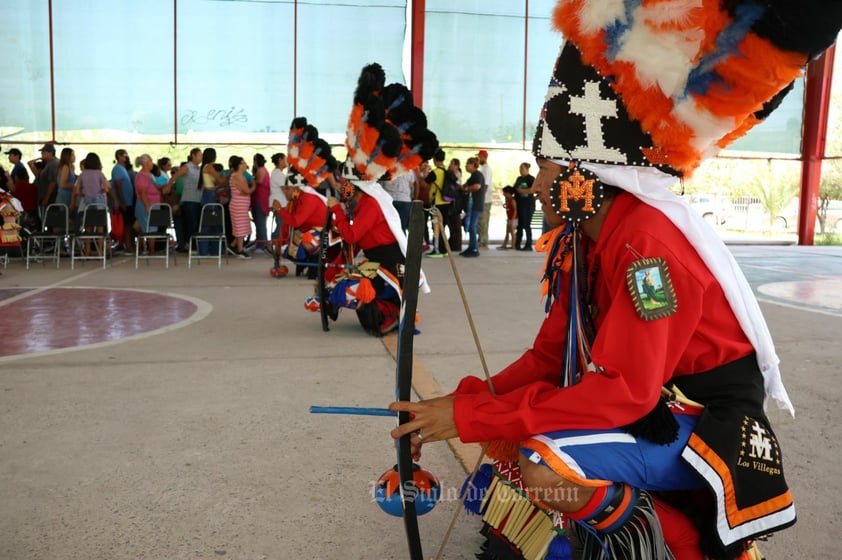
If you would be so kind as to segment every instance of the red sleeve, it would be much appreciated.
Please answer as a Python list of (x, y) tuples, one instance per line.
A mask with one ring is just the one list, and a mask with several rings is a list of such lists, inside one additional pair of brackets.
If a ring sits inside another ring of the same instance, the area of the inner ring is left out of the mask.
[(387, 223), (377, 200), (370, 196), (364, 194), (356, 205), (353, 225), (349, 222), (340, 204), (332, 206), (331, 210), (334, 214), (334, 225), (341, 235), (344, 241), (356, 245), (362, 250), (392, 243), (396, 241)]
[[(567, 312), (556, 302), (541, 328), (532, 349), (494, 378), (497, 396), (492, 396), (476, 378), (464, 380), (455, 393), (454, 418), (462, 441), (486, 441), (499, 438), (517, 442), (536, 434), (568, 429), (606, 429), (621, 426), (637, 420), (651, 410), (659, 397), (661, 386), (674, 375), (703, 371), (745, 355), (751, 350), (718, 284), (681, 233), (669, 225), (659, 225), (646, 217), (632, 222), (647, 226), (646, 233), (630, 227), (619, 227), (612, 234), (613, 240), (600, 239), (597, 258), (600, 269), (595, 298), (599, 311), (596, 319), (597, 335), (592, 348), (593, 362), (602, 368), (600, 372), (586, 374), (573, 388), (558, 388)], [(628, 265), (640, 256), (663, 258), (667, 263), (678, 304), (676, 312), (669, 317), (645, 321), (635, 311), (625, 276)]]
[(460, 438), (464, 441), (485, 441), (499, 438), (511, 441), (521, 441), (531, 435), (565, 429), (604, 429), (622, 426), (640, 418), (651, 410), (659, 396), (661, 386), (670, 377), (664, 374), (669, 357), (687, 343), (700, 309), (693, 302), (700, 299), (701, 288), (690, 278), (680, 288), (679, 301), (686, 302), (680, 314), (654, 321), (643, 321), (635, 311), (623, 277), (621, 281), (611, 279), (611, 301), (600, 301), (600, 305), (607, 305), (592, 348), (592, 358), (604, 371), (584, 375), (579, 383), (569, 388), (559, 388), (567, 314), (555, 304), (537, 337), (533, 348), (494, 379), (502, 381), (496, 398), (488, 394), (456, 395), (454, 414)]
[(299, 226), (300, 217), (296, 215), (297, 212), (293, 213), (289, 212), (290, 211), (283, 207), (278, 209), (278, 214), (285, 224), (295, 227)]
[[(565, 338), (564, 334), (567, 320), (566, 302), (556, 301), (551, 308), (550, 312), (543, 322), (531, 348), (514, 362), (492, 377), (494, 388), (497, 395), (507, 394), (529, 383), (540, 381), (556, 384), (560, 381), (561, 374), (562, 352)], [(486, 380), (471, 376), (463, 379), (453, 394), (457, 395), (479, 393), (491, 394)]]
[(295, 210), (291, 213), (282, 207), (277, 211), (286, 224), (298, 229), (305, 229), (315, 227), (321, 227), (324, 221), (326, 206), (319, 197), (303, 191), (295, 202)]
[[(371, 214), (364, 212), (364, 208), (360, 208), (358, 203), (358, 211), (354, 218), (353, 226), (348, 220), (341, 204), (336, 204), (330, 209), (333, 213), (333, 225), (338, 230), (344, 241), (354, 244), (357, 244), (365, 231), (371, 228), (373, 220)], [(364, 202), (361, 206), (365, 206)], [(360, 201), (361, 203), (365, 196)]]

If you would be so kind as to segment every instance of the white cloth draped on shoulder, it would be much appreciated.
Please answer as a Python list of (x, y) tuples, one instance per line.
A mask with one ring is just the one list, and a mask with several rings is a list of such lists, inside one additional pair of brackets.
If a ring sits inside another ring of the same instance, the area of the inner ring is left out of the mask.
[[(659, 210), (683, 233), (720, 284), (729, 303), (744, 333), (755, 349), (759, 367), (764, 377), (764, 385), (767, 397), (775, 401), (778, 407), (794, 414), (794, 409), (781, 378), (778, 358), (771, 335), (756, 298), (743, 273), (730, 251), (709, 224), (683, 200), (668, 189), (678, 179), (653, 167), (626, 166), (579, 162), (580, 166), (595, 173), (604, 184), (616, 186), (632, 194), (645, 203)], [(551, 160), (566, 167), (569, 162), (562, 160)]]
[[(389, 226), (401, 249), (402, 253), (406, 256), (407, 246), (407, 238), (401, 226), (400, 217), (393, 205), (393, 198), (384, 190), (380, 184), (375, 181), (352, 181), (354, 185), (358, 187), (366, 194), (375, 199), (378, 203)], [(425, 293), (430, 293), (431, 290), (422, 269), (420, 276), (419, 288)]]

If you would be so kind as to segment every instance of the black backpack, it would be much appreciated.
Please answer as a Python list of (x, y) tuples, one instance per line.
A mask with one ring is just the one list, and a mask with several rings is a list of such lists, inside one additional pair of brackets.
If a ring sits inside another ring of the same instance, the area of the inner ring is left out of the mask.
[(461, 192), (457, 176), (449, 170), (446, 170), (444, 176), (444, 181), (441, 190), (441, 196), (444, 201), (449, 202), (453, 202), (458, 198)]

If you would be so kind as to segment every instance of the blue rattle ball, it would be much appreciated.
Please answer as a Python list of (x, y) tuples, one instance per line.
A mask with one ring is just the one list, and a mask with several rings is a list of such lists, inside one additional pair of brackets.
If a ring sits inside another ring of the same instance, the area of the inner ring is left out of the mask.
[[(418, 465), (413, 463), (413, 481), (406, 486), (405, 491), (408, 501), (414, 501), (417, 514), (422, 515), (432, 510), (440, 498), (441, 488), (439, 481), (432, 473), (423, 469)], [(397, 464), (380, 477), (375, 487), (374, 498), (380, 508), (388, 514), (398, 517), (403, 517), (403, 507), (400, 489), (400, 479)]]

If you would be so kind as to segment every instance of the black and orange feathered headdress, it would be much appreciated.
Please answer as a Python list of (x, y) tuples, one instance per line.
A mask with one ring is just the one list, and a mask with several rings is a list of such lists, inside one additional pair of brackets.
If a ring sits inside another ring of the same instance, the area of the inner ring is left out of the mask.
[(345, 175), (358, 180), (378, 180), (382, 178), (392, 178), (408, 173), (433, 156), (438, 146), (438, 141), (434, 133), (427, 128), (427, 120), (423, 111), (414, 105), (412, 93), (402, 84), (395, 83), (385, 86), (385, 73), (379, 64), (373, 63), (363, 67), (354, 96), (354, 103), (349, 119), (346, 135), (346, 145), (348, 152)]
[(807, 62), (833, 43), (842, 24), (842, 2), (822, 0), (713, 0), (649, 1), (558, 0), (553, 16), (553, 26), (564, 34), (565, 42), (555, 67), (536, 132), (533, 153), (546, 158), (629, 166), (653, 166), (676, 176), (688, 176), (704, 160), (739, 138), (776, 108)]
[(336, 169), (337, 161), (331, 154), (331, 149), (329, 144), (319, 137), (316, 127), (307, 123), (306, 117), (296, 117), (291, 123), (289, 135), (287, 160), (290, 167), (290, 174), (288, 178), (288, 184), (295, 186), (302, 186), (307, 185), (316, 187), (323, 181)]

